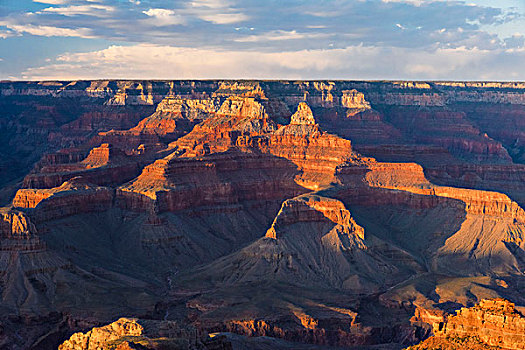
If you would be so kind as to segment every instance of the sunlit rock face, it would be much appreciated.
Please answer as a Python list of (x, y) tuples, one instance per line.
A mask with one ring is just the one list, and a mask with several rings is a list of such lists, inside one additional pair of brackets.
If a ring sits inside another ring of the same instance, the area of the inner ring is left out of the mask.
[(458, 347), (476, 349), (525, 349), (525, 316), (517, 310), (514, 304), (504, 299), (482, 299), (478, 304), (469, 308), (462, 308), (442, 321), (433, 323), (434, 336), (419, 345), (409, 348), (414, 350), (432, 348), (453, 349)]
[(4, 112), (0, 117), (0, 231), (1, 348), (22, 349), (162, 348), (169, 345), (203, 349), (259, 348), (307, 349), (313, 346), (378, 346), (400, 348), (428, 340), (419, 346), (520, 348), (525, 260), (525, 145), (525, 86), (521, 83), (305, 81), (72, 81), (68, 82), (0, 82), (0, 102)]
[(200, 332), (199, 330), (189, 326), (184, 326), (172, 321), (145, 320), (130, 318), (121, 318), (116, 321), (108, 325), (94, 328), (85, 333), (76, 333), (58, 347), (59, 350), (83, 350), (98, 349), (102, 350), (117, 349), (123, 350), (132, 349), (148, 349), (152, 350), (161, 349), (183, 349), (232, 350), (231, 342), (223, 336), (210, 335)]

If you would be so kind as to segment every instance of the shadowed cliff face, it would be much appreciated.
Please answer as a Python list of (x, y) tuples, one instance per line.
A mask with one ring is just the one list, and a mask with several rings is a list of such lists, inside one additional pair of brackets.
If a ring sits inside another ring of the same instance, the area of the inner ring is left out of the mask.
[[(416, 343), (433, 333), (432, 325), (462, 306), (472, 306), (483, 298), (504, 297), (517, 304), (525, 304), (521, 291), (525, 280), (525, 194), (522, 143), (525, 85), (516, 83), (169, 81), (85, 81), (81, 82), (0, 82), (0, 140), (5, 146), (0, 152), (0, 198), (6, 206), (0, 209), (0, 272), (1, 346), (16, 349), (44, 346), (70, 348), (88, 349), (91, 335), (110, 332), (117, 342), (102, 346), (155, 346), (169, 322), (178, 331), (175, 342), (216, 349), (231, 343), (200, 338), (208, 332), (233, 332), (246, 336), (271, 336), (274, 347), (293, 348), (288, 341), (334, 346), (390, 344), (399, 347)], [(92, 327), (110, 323), (123, 316), (138, 317), (142, 320), (126, 319), (87, 333)], [(152, 333), (132, 332), (152, 326)], [(496, 346), (487, 339), (480, 343)]]

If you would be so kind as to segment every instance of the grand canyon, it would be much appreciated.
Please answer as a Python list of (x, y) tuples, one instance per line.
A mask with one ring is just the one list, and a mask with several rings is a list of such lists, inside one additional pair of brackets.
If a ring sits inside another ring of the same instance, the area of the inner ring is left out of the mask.
[(1, 81), (0, 89), (0, 347), (4, 349), (330, 349), (525, 349), (525, 82), (169, 80), (94, 80), (90, 81)]

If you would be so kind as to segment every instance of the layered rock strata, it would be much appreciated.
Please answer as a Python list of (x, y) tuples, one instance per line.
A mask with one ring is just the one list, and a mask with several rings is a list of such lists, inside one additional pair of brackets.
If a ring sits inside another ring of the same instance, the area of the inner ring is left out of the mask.
[(293, 182), (293, 175), (298, 172), (295, 167), (284, 159), (233, 150), (202, 157), (180, 158), (168, 158), (155, 161), (152, 165), (146, 167), (137, 179), (117, 190), (117, 198), (122, 206), (128, 209), (135, 210), (175, 211), (203, 206), (218, 205), (229, 205), (252, 200), (277, 200), (306, 191)]
[(102, 185), (106, 185), (117, 184), (133, 178), (140, 172), (140, 166), (141, 162), (139, 157), (130, 157), (120, 150), (106, 143), (92, 149), (86, 157), (79, 162), (69, 163), (41, 163), (41, 166), (25, 177), (23, 185), (26, 188), (53, 188), (58, 186), (72, 178), (81, 176), (91, 183)]
[(456, 340), (461, 338), (464, 347), (480, 349), (486, 348), (501, 349), (525, 349), (525, 318), (521, 313), (517, 311), (514, 304), (504, 299), (494, 299), (490, 300), (484, 299), (472, 307), (459, 309), (455, 315), (448, 316), (443, 322), (433, 324), (435, 336), (418, 345), (409, 349), (424, 349), (432, 347), (438, 347), (444, 349), (458, 348), (462, 344)]
[(77, 177), (65, 182), (60, 186), (50, 189), (21, 189), (17, 192), (13, 201), (13, 206), (20, 209), (30, 209), (26, 211), (38, 222), (47, 221), (70, 216), (80, 213), (86, 213), (96, 211), (103, 211), (107, 210), (111, 207), (114, 196), (114, 191), (109, 188), (92, 185), (83, 178)]
[[(245, 200), (255, 200), (283, 198), (283, 194), (296, 195), (302, 191), (300, 187), (313, 188), (329, 185), (335, 178), (335, 170), (338, 164), (353, 156), (350, 142), (332, 135), (322, 133), (316, 123), (311, 110), (306, 104), (300, 105), (297, 113), (293, 115), (291, 124), (282, 127), (273, 132), (272, 124), (262, 106), (243, 99), (225, 102), (218, 117), (208, 119), (186, 136), (171, 145), (176, 151), (170, 155), (147, 166), (136, 180), (118, 190), (118, 196), (127, 208), (155, 208), (160, 211), (173, 211), (191, 207), (223, 203), (235, 203)], [(232, 123), (241, 122), (239, 131), (219, 132), (220, 128), (227, 124), (227, 128), (233, 128)], [(219, 130), (212, 131), (210, 125), (218, 125)], [(248, 130), (244, 125), (252, 125)]]

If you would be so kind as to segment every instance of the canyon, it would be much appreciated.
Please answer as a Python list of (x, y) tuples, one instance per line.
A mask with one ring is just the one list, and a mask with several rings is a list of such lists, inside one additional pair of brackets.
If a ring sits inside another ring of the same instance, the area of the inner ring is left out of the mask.
[(399, 349), (410, 346), (420, 349), (433, 346), (522, 349), (524, 329), (520, 305), (525, 305), (525, 85), (521, 83), (366, 81), (90, 81), (0, 82), (0, 205), (0, 347), (12, 349), (119, 349), (144, 348), (205, 349), (278, 348), (287, 349), (340, 348)]

